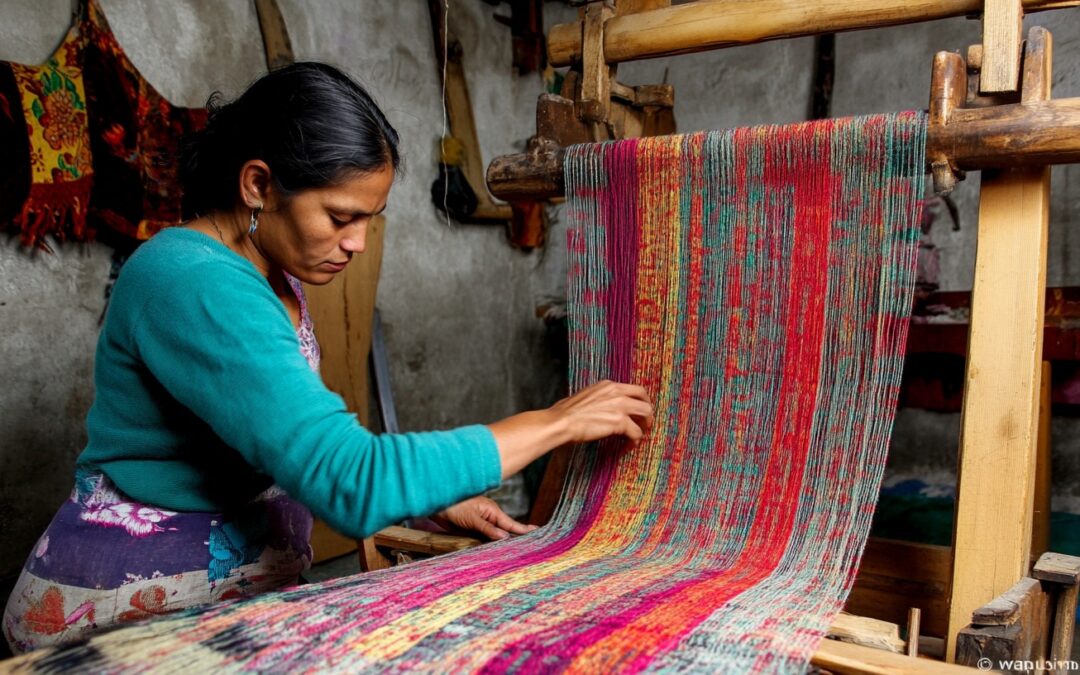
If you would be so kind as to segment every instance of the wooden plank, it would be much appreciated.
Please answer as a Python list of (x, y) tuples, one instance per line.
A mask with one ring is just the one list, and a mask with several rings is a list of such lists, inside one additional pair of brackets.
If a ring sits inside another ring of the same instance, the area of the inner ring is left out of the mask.
[[(954, 559), (946, 658), (952, 662), (956, 653), (955, 638), (977, 608), (1010, 588), (1028, 572), (1031, 547), (1041, 379), (1050, 170), (1046, 167), (982, 172), (977, 251), (961, 435), (961, 451), (954, 537)], [(1052, 50), (1049, 34), (1031, 33), (1025, 58), (1025, 87), (1031, 84), (1041, 96), (1049, 97), (1049, 78), (1039, 85), (1040, 73), (1048, 73)]]
[[(984, 0), (808, 0), (801, 2), (786, 0), (700, 0), (650, 11), (613, 17), (604, 28), (604, 57), (607, 64), (756, 43), (769, 40), (913, 23), (982, 13)], [(552, 26), (548, 36), (548, 59), (554, 68), (581, 62), (582, 30), (580, 21)], [(1024, 11), (1029, 12), (1080, 6), (1080, 0), (1023, 0)]]
[(923, 658), (916, 658), (838, 641), (825, 639), (820, 644), (811, 661), (813, 665), (829, 672), (844, 675), (897, 675), (908, 674), (945, 675), (974, 673), (971, 669)]
[(483, 541), (471, 537), (447, 534), (435, 533), (396, 526), (391, 526), (377, 532), (373, 538), (375, 546), (431, 555), (438, 555), (474, 547), (483, 544)]
[(321, 286), (305, 285), (308, 307), (322, 352), (321, 373), (326, 386), (343, 397), (349, 410), (357, 414), (362, 424), (368, 425), (368, 391), (367, 360), (371, 342), (371, 330), (383, 252), (385, 217), (379, 216), (372, 219), (368, 226), (365, 252), (355, 257), (350, 264), (329, 283)]
[[(365, 252), (357, 257), (331, 282), (323, 286), (305, 286), (308, 308), (322, 352), (321, 373), (326, 386), (343, 397), (349, 410), (356, 413), (362, 424), (368, 425), (368, 391), (367, 358), (371, 342), (371, 329), (382, 258), (385, 217), (377, 216), (368, 226)], [(322, 521), (316, 521), (311, 538), (315, 563), (356, 551), (356, 541), (334, 531)]]
[(898, 625), (894, 623), (847, 613), (842, 611), (834, 620), (827, 633), (827, 637), (845, 642), (896, 653), (904, 653), (905, 643), (900, 637)]
[(1035, 565), (1032, 574), (1034, 578), (1059, 584), (1068, 585), (1077, 585), (1080, 581), (1080, 558), (1055, 552), (1049, 552), (1042, 555)]
[(918, 607), (922, 613), (921, 631), (924, 635), (943, 636), (947, 628), (949, 587), (951, 582), (952, 556), (950, 547), (921, 544), (870, 537), (862, 558), (854, 586), (845, 606), (847, 612), (899, 624), (906, 621), (910, 608)]
[(1042, 592), (1041, 584), (1036, 580), (1029, 577), (1025, 577), (1007, 591), (974, 611), (970, 623), (982, 626), (997, 625), (1011, 625), (1018, 622), (1028, 610), (1027, 608)]
[(982, 37), (983, 57), (980, 75), (980, 89), (982, 93), (1017, 92), (1020, 69), (1023, 13), (1021, 0), (985, 0)]

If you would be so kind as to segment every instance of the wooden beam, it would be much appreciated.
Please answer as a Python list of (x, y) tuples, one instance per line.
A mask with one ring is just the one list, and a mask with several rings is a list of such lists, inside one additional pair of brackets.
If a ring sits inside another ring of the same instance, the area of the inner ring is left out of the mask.
[(1080, 97), (1037, 103), (1004, 105), (985, 108), (958, 109), (953, 112), (950, 123), (943, 126), (933, 126), (928, 130), (927, 151), (946, 156), (961, 170), (973, 170), (1014, 166), (1038, 166), (1080, 162)]
[(963, 675), (975, 672), (968, 668), (923, 658), (917, 658), (833, 640), (825, 639), (821, 643), (811, 660), (812, 664), (823, 670), (840, 675), (889, 675), (920, 674)]
[[(970, 622), (972, 611), (1013, 587), (1028, 572), (1031, 544), (1041, 370), (1050, 171), (1045, 167), (982, 172), (976, 263), (962, 421), (959, 478), (954, 536), (954, 563), (946, 654), (949, 662), (955, 659), (957, 633)], [(1048, 72), (1052, 50), (1049, 32), (1032, 29), (1025, 56), (1025, 83), (1030, 84)], [(1049, 76), (1035, 89), (1049, 97)]]
[(637, 13), (663, 8), (670, 6), (672, 0), (615, 0), (615, 9), (617, 13), (621, 15)]
[(981, 66), (980, 89), (982, 93), (1014, 92), (1018, 90), (1021, 55), (1023, 8), (1021, 0), (985, 0), (985, 9), (983, 19), (983, 39), (982, 46), (984, 58)]
[(373, 537), (375, 547), (394, 549), (429, 555), (439, 555), (474, 547), (485, 543), (480, 540), (472, 537), (448, 534), (443, 534), (411, 529), (398, 526), (391, 526), (377, 532)]
[[(1039, 166), (1080, 162), (1080, 97), (1035, 103), (1021, 103), (983, 108), (953, 110), (949, 124), (930, 124), (927, 137), (927, 162), (944, 161), (961, 170), (974, 170), (1012, 166)], [(538, 199), (563, 196), (565, 187), (562, 171), (562, 149), (555, 143), (537, 145), (528, 153), (497, 157), (488, 167), (487, 178), (489, 189), (500, 199)]]
[[(981, 14), (984, 0), (809, 0), (802, 2), (787, 0), (700, 0), (654, 10), (614, 17), (606, 23), (604, 33), (604, 57), (609, 64), (683, 53), (689, 53), (777, 39), (912, 23), (952, 17)], [(582, 61), (582, 32), (581, 21), (553, 26), (548, 35), (548, 53), (551, 64), (557, 68)], [(1026, 12), (1080, 6), (1080, 0), (1022, 0)]]

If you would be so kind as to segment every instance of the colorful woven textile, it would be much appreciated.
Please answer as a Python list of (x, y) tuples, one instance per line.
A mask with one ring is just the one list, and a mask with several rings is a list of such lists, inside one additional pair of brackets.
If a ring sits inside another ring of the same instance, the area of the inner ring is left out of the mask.
[(327, 582), (118, 630), (66, 651), (31, 654), (21, 666), (42, 669), (266, 670), (492, 672), (801, 672), (850, 588), (874, 509), (893, 417), (914, 276), (923, 165), (924, 116), (903, 114), (579, 146), (568, 150), (572, 380), (576, 388), (602, 378), (641, 382), (655, 398), (658, 422), (646, 441), (634, 449), (615, 438), (576, 452), (566, 491), (552, 523), (531, 535), (388, 571)]

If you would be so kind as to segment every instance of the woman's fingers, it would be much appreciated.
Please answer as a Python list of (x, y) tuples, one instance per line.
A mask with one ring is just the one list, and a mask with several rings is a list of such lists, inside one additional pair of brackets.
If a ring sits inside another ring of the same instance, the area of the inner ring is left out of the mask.
[(511, 535), (506, 531), (484, 520), (480, 520), (473, 529), (477, 531), (492, 540), (502, 540), (507, 538)]
[(492, 514), (494, 517), (493, 524), (500, 529), (509, 533), (518, 535), (527, 533), (537, 529), (535, 525), (527, 525), (516, 520), (510, 517), (495, 504), (493, 502), (494, 510)]

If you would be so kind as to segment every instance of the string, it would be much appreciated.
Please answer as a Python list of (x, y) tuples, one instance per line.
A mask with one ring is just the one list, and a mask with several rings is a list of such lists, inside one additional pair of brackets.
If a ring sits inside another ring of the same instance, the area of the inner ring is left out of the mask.
[[(442, 122), (440, 138), (440, 153), (439, 162), (443, 163), (446, 154), (445, 147), (445, 141), (448, 129), (447, 89), (446, 85), (448, 68), (448, 26), (449, 0), (444, 0), (442, 40), (442, 73), (441, 86)], [(444, 186), (443, 193), (443, 211), (448, 229), (453, 227), (449, 212), (448, 204), (449, 184), (449, 174), (448, 167), (443, 166), (442, 174)]]

